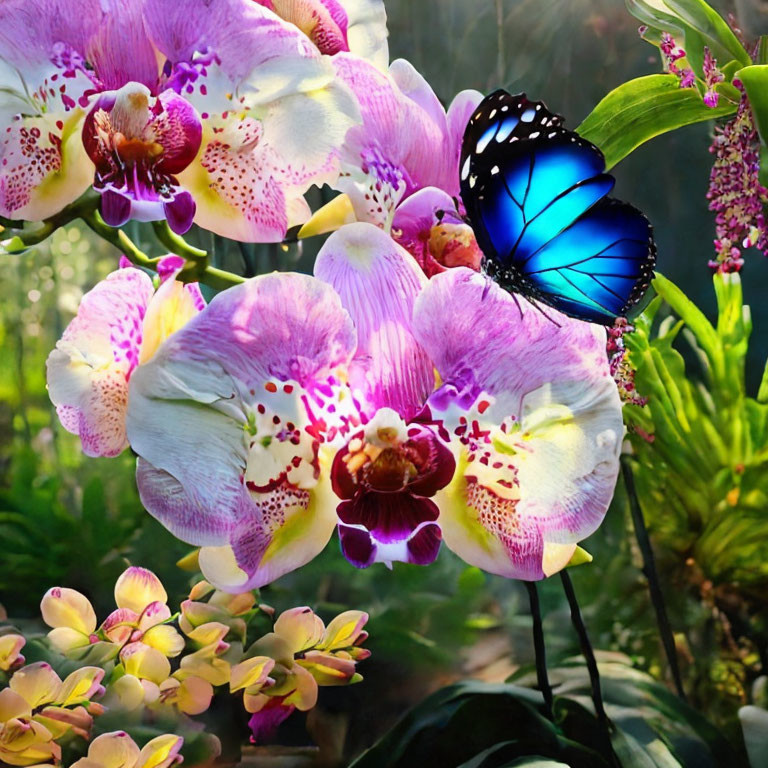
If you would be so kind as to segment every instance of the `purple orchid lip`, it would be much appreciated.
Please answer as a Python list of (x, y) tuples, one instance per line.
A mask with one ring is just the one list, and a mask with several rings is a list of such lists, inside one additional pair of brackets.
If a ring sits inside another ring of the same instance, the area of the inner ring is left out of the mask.
[(103, 95), (96, 103), (86, 119), (83, 129), (83, 141), (86, 151), (96, 167), (94, 188), (102, 193), (102, 214), (107, 224), (117, 227), (132, 219), (143, 221), (167, 219), (172, 230), (182, 235), (190, 228), (196, 212), (196, 205), (191, 195), (180, 187), (175, 176), (186, 168), (195, 158), (202, 140), (202, 124), (193, 106), (172, 91), (166, 90), (156, 98), (152, 97), (148, 88), (138, 83), (129, 83), (118, 91)]
[(336, 455), (331, 472), (332, 487), (341, 501), (337, 508), (340, 538), (344, 554), (356, 567), (366, 567), (376, 560), (390, 561), (396, 559), (425, 564), (433, 561), (439, 549), (441, 535), (437, 521), (439, 514), (438, 506), (429, 498), (450, 482), (455, 470), (455, 461), (451, 452), (429, 428), (420, 424), (412, 424), (407, 429), (404, 441), (399, 440), (394, 428), (378, 428), (378, 435), (387, 443), (383, 447), (366, 441), (364, 432), (357, 433)]

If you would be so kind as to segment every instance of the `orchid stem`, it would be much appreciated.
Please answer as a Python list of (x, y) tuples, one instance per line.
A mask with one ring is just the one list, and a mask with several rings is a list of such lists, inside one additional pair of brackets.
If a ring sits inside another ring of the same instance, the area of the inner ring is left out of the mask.
[(682, 681), (673, 633), (668, 616), (658, 574), (654, 554), (637, 493), (629, 457), (621, 456), (621, 463), (623, 478), (626, 489), (636, 537), (643, 560), (643, 572), (648, 582), (650, 596), (655, 610), (658, 628), (678, 696), (684, 701), (687, 701)]
[(598, 667), (586, 627), (583, 620), (577, 599), (570, 576), (565, 568), (560, 574), (565, 593), (570, 609), (572, 623), (579, 639), (582, 654), (585, 660), (589, 675), (593, 702), (597, 719), (603, 730), (607, 751), (614, 765), (619, 765), (611, 744), (611, 735), (612, 727), (604, 707)]
[(195, 262), (202, 261), (207, 263), (208, 257), (208, 252), (193, 246), (186, 242), (183, 237), (173, 232), (166, 220), (152, 222), (153, 229), (158, 240), (173, 253)]
[(120, 249), (129, 260), (136, 266), (152, 269), (156, 268), (159, 258), (151, 258), (137, 247), (123, 230), (111, 227), (104, 222), (99, 212), (95, 210), (81, 217), (89, 228), (103, 239)]
[[(82, 217), (84, 221), (95, 233), (121, 250), (128, 259), (136, 266), (155, 270), (161, 257), (150, 257), (138, 248), (123, 230), (111, 227), (104, 222), (100, 214), (95, 210)], [(245, 281), (244, 277), (207, 265), (207, 256), (205, 252), (187, 245), (188, 250), (206, 255), (206, 260), (199, 259), (188, 262), (189, 268), (184, 268), (177, 278), (185, 282), (201, 282), (216, 290), (224, 290)]]
[[(11, 245), (11, 252), (35, 245), (44, 241), (60, 227), (78, 219), (83, 218), (96, 210), (98, 206), (100, 195), (93, 193), (87, 193), (77, 200), (64, 208), (56, 214), (43, 221), (37, 229), (31, 231), (23, 229), (23, 222), (5, 222), (9, 224), (22, 224), (20, 227), (10, 226), (5, 228), (2, 232), (4, 243)], [(12, 243), (17, 239), (19, 243)]]
[(538, 591), (536, 582), (524, 581), (528, 593), (533, 624), (533, 636), (538, 687), (543, 696), (546, 716), (550, 721), (554, 721), (553, 704), (553, 696), (548, 676), (546, 660), (546, 652)]

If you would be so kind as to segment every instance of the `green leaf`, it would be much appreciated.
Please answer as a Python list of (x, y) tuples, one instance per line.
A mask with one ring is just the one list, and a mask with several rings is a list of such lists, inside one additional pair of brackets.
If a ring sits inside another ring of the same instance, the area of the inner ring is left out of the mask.
[[(749, 55), (727, 23), (716, 11), (703, 0), (664, 0), (664, 4), (678, 18), (701, 34), (713, 50), (713, 54), (717, 56), (717, 48), (723, 47), (730, 54), (730, 58), (736, 59), (746, 65), (752, 62)], [(720, 66), (728, 63), (720, 58)]]
[(745, 66), (737, 72), (737, 76), (742, 82), (746, 90), (753, 112), (759, 133), (764, 144), (768, 146), (768, 64)]
[(674, 75), (657, 74), (642, 77), (626, 82), (612, 91), (603, 98), (577, 129), (579, 134), (599, 147), (605, 156), (608, 170), (640, 145), (654, 137), (687, 125), (731, 114), (736, 111), (736, 105), (722, 98), (718, 107), (711, 109), (704, 104), (696, 89), (680, 89), (678, 78)]

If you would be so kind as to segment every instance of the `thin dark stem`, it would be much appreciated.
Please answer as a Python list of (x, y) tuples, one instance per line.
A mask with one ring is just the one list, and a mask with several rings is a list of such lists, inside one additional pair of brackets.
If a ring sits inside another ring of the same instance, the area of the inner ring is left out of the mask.
[(623, 456), (621, 461), (623, 478), (629, 502), (636, 537), (643, 559), (643, 572), (648, 581), (650, 597), (654, 607), (659, 631), (677, 693), (683, 701), (687, 701), (679, 667), (673, 632), (669, 620), (662, 592), (654, 555), (644, 518), (637, 494), (629, 457)]
[(533, 624), (533, 636), (538, 686), (544, 698), (545, 713), (549, 720), (554, 721), (553, 706), (553, 696), (548, 676), (546, 660), (546, 652), (543, 632), (541, 612), (537, 586), (535, 582), (524, 581), (528, 593)]
[(589, 675), (592, 695), (596, 716), (603, 729), (606, 742), (606, 749), (614, 765), (619, 765), (611, 746), (611, 725), (604, 707), (598, 667), (586, 627), (584, 623), (570, 576), (565, 568), (560, 572), (565, 594), (569, 604), (572, 623), (578, 636), (582, 653), (586, 663)]

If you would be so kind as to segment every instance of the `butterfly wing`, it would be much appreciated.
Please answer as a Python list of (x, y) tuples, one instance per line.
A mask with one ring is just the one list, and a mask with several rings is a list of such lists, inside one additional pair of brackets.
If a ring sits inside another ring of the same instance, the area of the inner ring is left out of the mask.
[(562, 118), (551, 114), (541, 103), (529, 101), (524, 95), (514, 96), (499, 90), (485, 99), (470, 119), (464, 137), (461, 159), (461, 195), (479, 244), (486, 257), (486, 270), (507, 288), (514, 289), (570, 315), (595, 322), (610, 324), (640, 300), (651, 278), (656, 255), (650, 225), (640, 212), (628, 205), (604, 198), (613, 187), (614, 178), (604, 173), (604, 158), (598, 148), (562, 127)]

